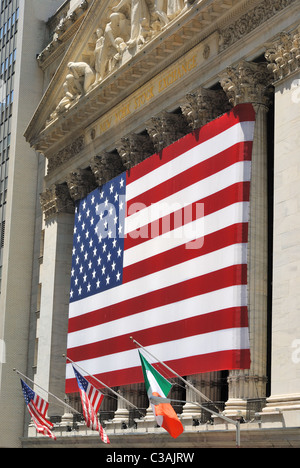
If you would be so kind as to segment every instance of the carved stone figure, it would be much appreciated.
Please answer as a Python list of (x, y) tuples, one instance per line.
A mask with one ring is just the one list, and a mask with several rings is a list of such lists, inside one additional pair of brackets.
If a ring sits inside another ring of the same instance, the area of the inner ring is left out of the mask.
[(127, 44), (129, 48), (137, 44), (140, 40), (143, 41), (143, 36), (141, 30), (143, 21), (143, 25), (144, 29), (146, 24), (150, 28), (150, 13), (147, 4), (145, 0), (121, 0), (118, 5), (113, 8), (113, 11), (117, 12), (125, 7), (130, 7), (131, 29), (130, 39)]
[(96, 82), (98, 82), (105, 77), (106, 73), (112, 70), (116, 64), (121, 58), (122, 54), (126, 47), (126, 41), (129, 37), (129, 31), (130, 27), (128, 21), (123, 13), (117, 12), (119, 13), (112, 13), (109, 18), (110, 21), (107, 24), (104, 31), (100, 28), (96, 32), (98, 38), (95, 49), (95, 58)]
[(96, 78), (96, 82), (98, 82), (101, 78), (101, 67), (102, 53), (104, 45), (104, 37), (103, 30), (104, 29), (98, 28), (96, 32), (97, 38), (94, 54), (95, 54), (95, 62)]
[(94, 82), (95, 80), (95, 74), (91, 67), (86, 63), (84, 62), (69, 62), (68, 67), (74, 78), (76, 86), (77, 87), (82, 90), (81, 94), (86, 93)]
[(64, 82), (63, 87), (65, 94), (57, 106), (54, 112), (51, 114), (50, 119), (52, 120), (58, 116), (58, 115), (67, 110), (76, 99), (80, 97), (81, 93), (81, 88), (77, 86), (75, 79), (73, 75), (74, 74), (68, 74), (66, 77), (66, 81)]
[(167, 5), (167, 17), (172, 20), (174, 18), (180, 14), (184, 8), (187, 8), (187, 0), (168, 0)]

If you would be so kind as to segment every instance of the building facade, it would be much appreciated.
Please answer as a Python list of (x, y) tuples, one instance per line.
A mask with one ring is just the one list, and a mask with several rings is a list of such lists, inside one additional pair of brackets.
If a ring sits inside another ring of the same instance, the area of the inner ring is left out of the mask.
[[(213, 402), (217, 402), (226, 417), (241, 420), (241, 445), (249, 447), (300, 447), (300, 385), (299, 252), (300, 167), (298, 146), (300, 70), (300, 6), (296, 0), (263, 1), (258, 0), (130, 1), (95, 0), (71, 1), (63, 3), (42, 29), (40, 22), (35, 25), (44, 36), (31, 52), (20, 56), (41, 86), (34, 88), (34, 97), (18, 92), (18, 109), (26, 109), (22, 158), (14, 156), (15, 170), (9, 173), (5, 220), (11, 227), (3, 245), (2, 291), (1, 302), (2, 335), (6, 348), (6, 363), (1, 365), (1, 399), (16, 386), (11, 367), (17, 367), (46, 391), (65, 401), (65, 355), (67, 343), (69, 294), (74, 220), (74, 204), (97, 187), (228, 111), (237, 104), (251, 103), (257, 113), (253, 147), (248, 250), (248, 297), (251, 361), (250, 370), (221, 371), (184, 377)], [(100, 415), (114, 447), (211, 447), (234, 446), (235, 428), (216, 417), (211, 419), (198, 408), (188, 403), (177, 408), (186, 432), (175, 442), (157, 427), (149, 409), (143, 383), (114, 389), (121, 395), (118, 399), (107, 398), (101, 407)], [(100, 440), (72, 415), (70, 407), (80, 410), (77, 394), (68, 396), (68, 408), (53, 402), (49, 414), (55, 422), (56, 446), (99, 446)], [(12, 396), (20, 405), (15, 432), (8, 430), (2, 446), (46, 447), (55, 442), (37, 436), (25, 415), (23, 398), (15, 389)], [(190, 402), (194, 398), (189, 387), (174, 386), (173, 398)], [(18, 47), (12, 46), (3, 59), (14, 65), (14, 49), (18, 61)], [(134, 415), (122, 397), (144, 411)], [(27, 274), (16, 268), (27, 257)], [(10, 95), (6, 94), (6, 104), (17, 98), (8, 84)], [(25, 21), (23, 37), (35, 32)], [(17, 163), (21, 165), (22, 183), (18, 183)], [(20, 83), (29, 83), (20, 68)], [(49, 34), (49, 41), (45, 45), (45, 29)], [(19, 190), (22, 198), (15, 206)], [(15, 147), (12, 155), (21, 154)], [(16, 247), (24, 247), (21, 254)]]

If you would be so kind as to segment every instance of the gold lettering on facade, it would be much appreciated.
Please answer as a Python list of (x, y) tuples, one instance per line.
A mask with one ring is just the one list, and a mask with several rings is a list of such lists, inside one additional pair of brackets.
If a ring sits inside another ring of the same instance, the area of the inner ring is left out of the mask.
[(103, 133), (108, 130), (111, 126), (112, 121), (112, 117), (110, 115), (110, 117), (105, 119), (105, 120), (100, 122), (100, 132)]
[(123, 105), (115, 111), (115, 115), (116, 123), (120, 122), (122, 120), (128, 115), (131, 113), (130, 108), (130, 102), (128, 103)]
[(152, 85), (143, 92), (138, 95), (138, 96), (134, 98), (134, 104), (135, 102), (134, 108), (135, 110), (139, 108), (141, 106), (145, 104), (149, 101), (154, 97), (153, 85)]
[[(202, 64), (205, 59), (203, 56), (203, 44), (199, 44), (182, 59), (176, 62), (139, 89), (114, 109), (113, 109), (98, 121), (98, 127), (101, 134), (110, 129), (135, 112), (145, 106), (153, 99), (157, 98), (162, 93), (193, 71)], [(217, 53), (218, 35), (213, 34), (208, 42), (211, 51), (211, 55)]]
[(159, 81), (159, 85), (158, 91), (159, 93), (163, 91), (165, 89), (170, 86), (179, 79), (181, 79), (185, 74), (189, 72), (195, 68), (197, 64), (196, 59), (196, 55), (193, 55), (192, 57), (187, 60), (186, 60), (175, 68), (173, 69), (165, 76), (160, 80)]

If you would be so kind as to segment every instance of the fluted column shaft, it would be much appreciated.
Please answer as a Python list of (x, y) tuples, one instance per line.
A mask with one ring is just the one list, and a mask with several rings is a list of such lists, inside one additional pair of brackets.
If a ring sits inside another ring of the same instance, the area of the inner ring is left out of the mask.
[(267, 368), (267, 318), (268, 258), (268, 188), (267, 116), (271, 92), (269, 85), (272, 79), (265, 63), (256, 63), (240, 62), (236, 68), (228, 68), (222, 75), (220, 81), (223, 88), (233, 105), (249, 102), (253, 104), (256, 115), (256, 120), (252, 156), (252, 169), (250, 195), (250, 207), (248, 245), (248, 305), (251, 359), (251, 366), (249, 370), (238, 370), (230, 371), (228, 379), (229, 398), (226, 404), (226, 414), (233, 416), (245, 415), (247, 399), (261, 398), (266, 396)]

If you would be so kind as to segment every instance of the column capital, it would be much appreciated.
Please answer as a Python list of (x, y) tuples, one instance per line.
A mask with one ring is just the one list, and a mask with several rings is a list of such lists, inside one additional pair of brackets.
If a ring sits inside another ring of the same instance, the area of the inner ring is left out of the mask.
[(47, 220), (59, 213), (74, 213), (74, 204), (70, 196), (68, 188), (66, 184), (54, 184), (44, 192), (40, 194), (40, 203), (46, 219)]
[(79, 200), (85, 197), (89, 193), (93, 191), (97, 186), (94, 175), (91, 170), (87, 169), (78, 169), (67, 176), (66, 181), (70, 194), (71, 198), (75, 201)]
[(268, 66), (269, 71), (273, 74), (273, 81), (276, 82), (282, 80), (300, 69), (300, 25), (297, 29), (289, 33), (283, 32), (271, 43), (267, 44), (266, 47), (265, 57), (269, 63)]
[(122, 161), (118, 153), (103, 152), (104, 153), (94, 156), (90, 162), (90, 166), (95, 178), (98, 185), (100, 186), (104, 184), (115, 177), (119, 174), (125, 171)]
[(151, 140), (148, 135), (140, 134), (131, 134), (127, 136), (122, 138), (116, 146), (124, 167), (127, 169), (129, 169), (137, 164), (141, 162), (155, 152), (155, 150)]
[(156, 152), (160, 151), (185, 135), (189, 132), (188, 126), (186, 120), (182, 114), (175, 114), (165, 111), (156, 116), (151, 118), (147, 125), (146, 124), (147, 131), (153, 143)]
[(234, 106), (238, 104), (250, 102), (255, 105), (262, 105), (268, 108), (270, 104), (270, 99), (272, 95), (272, 90), (271, 86), (272, 82), (272, 75), (266, 62), (258, 63), (254, 62), (240, 61), (236, 67), (228, 67), (220, 76), (220, 83), (228, 97), (230, 103)]
[(200, 87), (193, 92), (186, 95), (185, 100), (182, 102), (181, 107), (182, 112), (192, 130), (199, 128), (221, 115), (230, 110), (231, 106), (225, 93), (223, 90), (213, 90)]

